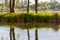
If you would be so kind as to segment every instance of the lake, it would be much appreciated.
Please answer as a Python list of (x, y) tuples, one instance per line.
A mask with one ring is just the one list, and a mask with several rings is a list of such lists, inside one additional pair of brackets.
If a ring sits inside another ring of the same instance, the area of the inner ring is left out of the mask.
[[(60, 40), (60, 29), (59, 31), (55, 31), (52, 29), (40, 29), (39, 31), (38, 29), (38, 34), (39, 40)], [(27, 34), (27, 30), (23, 30), (18, 28), (15, 28), (15, 32), (16, 40), (28, 40)], [(9, 35), (10, 29), (7, 27), (0, 26), (0, 40), (10, 40)], [(30, 40), (35, 40), (35, 30), (30, 30)]]

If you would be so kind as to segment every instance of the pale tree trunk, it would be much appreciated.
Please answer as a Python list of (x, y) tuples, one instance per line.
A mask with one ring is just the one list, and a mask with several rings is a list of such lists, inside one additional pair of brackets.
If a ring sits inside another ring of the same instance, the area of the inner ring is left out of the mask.
[(12, 12), (14, 12), (15, 2), (15, 0), (13, 0), (12, 5)]
[(8, 0), (5, 0), (5, 7), (9, 6), (8, 5)]

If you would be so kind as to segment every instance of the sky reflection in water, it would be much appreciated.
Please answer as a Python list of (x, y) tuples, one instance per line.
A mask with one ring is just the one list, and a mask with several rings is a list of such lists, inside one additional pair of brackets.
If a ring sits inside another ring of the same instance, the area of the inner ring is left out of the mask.
[[(60, 40), (60, 30), (57, 32), (51, 29), (40, 29), (42, 30), (38, 30), (39, 38), (39, 40)], [(16, 40), (28, 40), (27, 34), (27, 30), (24, 30), (16, 28), (15, 31), (16, 36), (15, 34), (16, 37)], [(9, 40), (10, 39), (9, 36), (9, 31), (10, 29), (6, 27), (0, 26), (0, 40), (1, 40), (2, 37), (4, 40)], [(35, 40), (35, 30), (30, 30), (30, 40)]]

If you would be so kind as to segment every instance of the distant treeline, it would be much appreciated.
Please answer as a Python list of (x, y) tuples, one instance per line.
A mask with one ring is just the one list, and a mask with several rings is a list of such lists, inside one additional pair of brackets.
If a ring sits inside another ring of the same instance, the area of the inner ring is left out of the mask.
[[(50, 3), (46, 2), (42, 2), (38, 3), (38, 11), (39, 11), (52, 10), (59, 11), (60, 9), (60, 3), (58, 2), (48, 2)], [(26, 11), (27, 10), (26, 7), (27, 9), (27, 4), (23, 4), (25, 3), (21, 4), (17, 4), (15, 5), (15, 9)], [(35, 4), (30, 4), (30, 5), (29, 9), (33, 11), (35, 10)], [(9, 5), (10, 4), (3, 6), (6, 7), (9, 11)], [(3, 3), (1, 3), (0, 6), (1, 8), (3, 5)], [(3, 10), (3, 9), (2, 8), (2, 10)]]

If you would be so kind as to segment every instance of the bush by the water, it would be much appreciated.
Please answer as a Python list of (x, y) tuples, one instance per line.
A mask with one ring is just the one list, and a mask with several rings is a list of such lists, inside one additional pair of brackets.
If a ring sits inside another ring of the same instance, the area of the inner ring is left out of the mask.
[[(23, 13), (19, 14), (15, 13), (9, 13), (5, 14), (0, 14), (0, 22), (6, 22), (11, 23), (22, 22), (26, 23), (27, 22), (37, 22), (42, 23), (42, 22), (46, 23), (50, 23), (51, 21), (56, 20), (55, 16), (54, 15), (56, 14), (48, 13)], [(57, 13), (57, 17), (59, 20), (60, 17)]]

